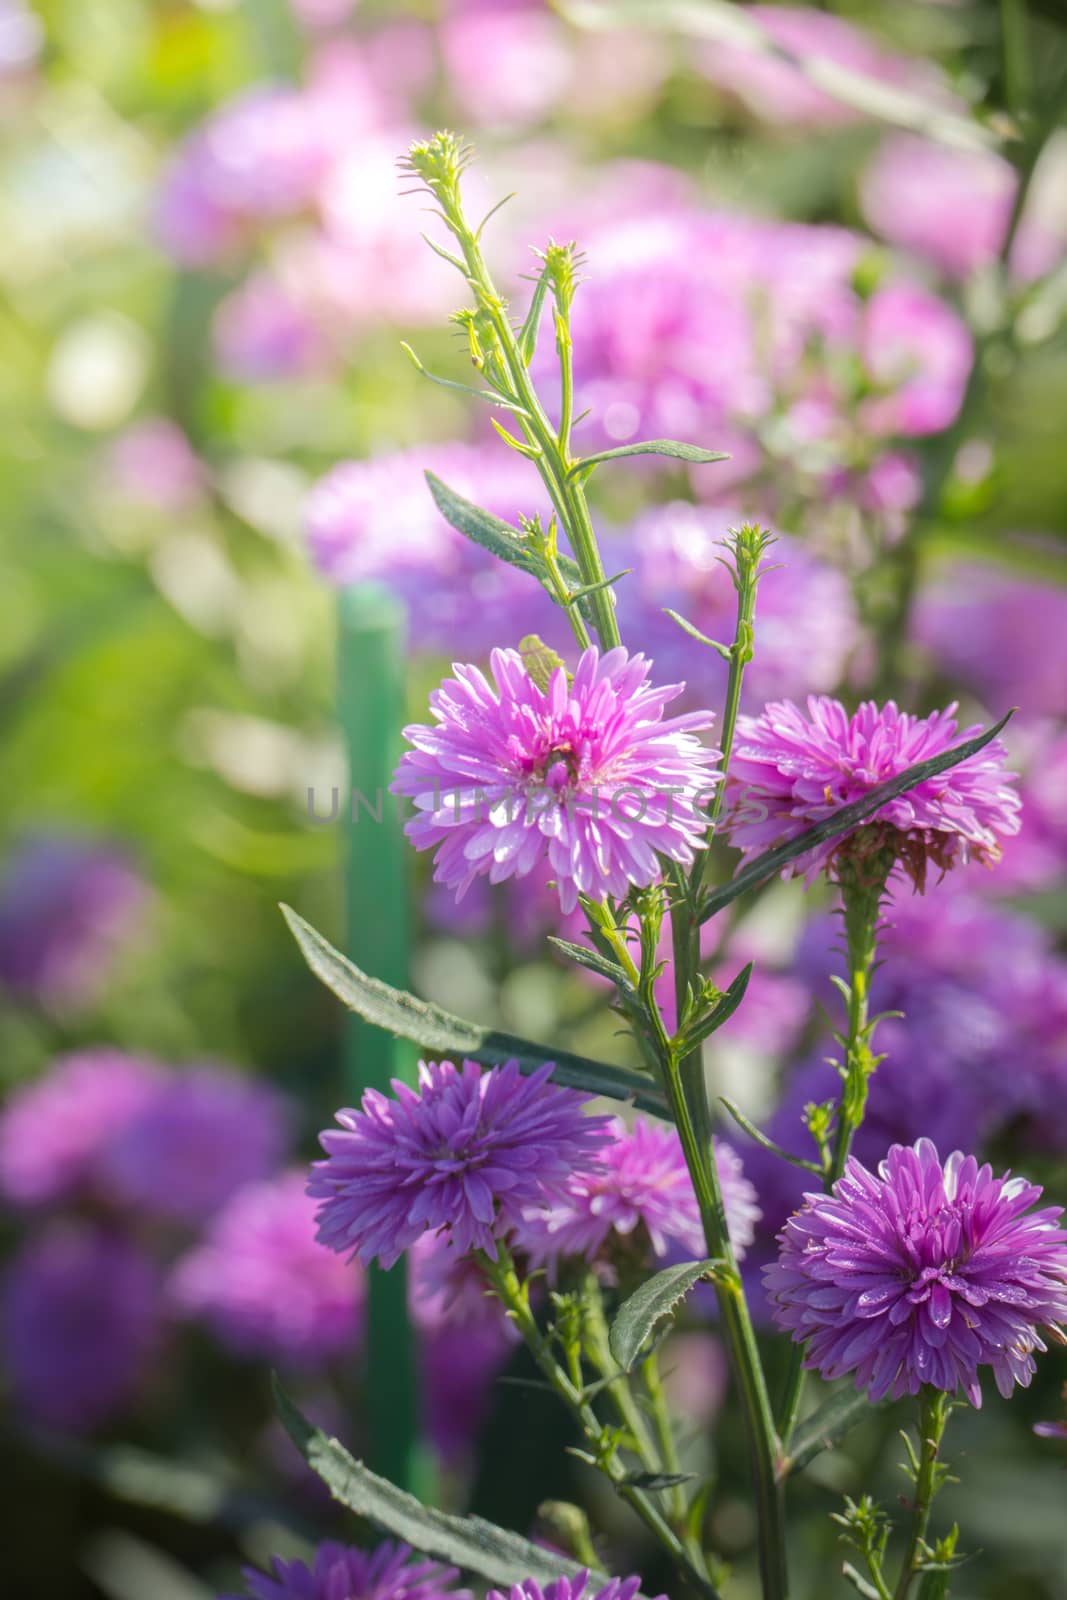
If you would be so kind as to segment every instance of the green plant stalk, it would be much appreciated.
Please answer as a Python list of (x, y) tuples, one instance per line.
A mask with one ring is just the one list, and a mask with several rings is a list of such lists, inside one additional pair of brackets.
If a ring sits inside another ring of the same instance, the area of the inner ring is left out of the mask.
[[(865, 1114), (869, 1080), (877, 1064), (872, 1048), (873, 1025), (869, 1013), (870, 984), (877, 957), (877, 933), (882, 897), (894, 857), (888, 854), (872, 858), (861, 868), (843, 865), (840, 872), (848, 970), (844, 1078), (829, 1163), (822, 1181), (828, 1193), (844, 1172), (853, 1140)], [(804, 1383), (802, 1347), (794, 1345), (779, 1418), (779, 1431), (786, 1445), (797, 1419)]]
[(759, 1560), (764, 1600), (787, 1600), (788, 1574), (785, 1542), (784, 1493), (777, 1471), (781, 1450), (755, 1334), (729, 1236), (725, 1207), (712, 1147), (698, 1132), (681, 1079), (678, 1063), (672, 1059), (667, 1065), (665, 1086), (698, 1200), (708, 1255), (726, 1260), (729, 1269), (715, 1285), (723, 1328), (740, 1394), (753, 1471), (759, 1530)]
[(925, 1539), (933, 1500), (939, 1486), (938, 1467), (941, 1441), (951, 1407), (950, 1396), (928, 1385), (924, 1385), (920, 1393), (920, 1454), (915, 1496), (908, 1542), (893, 1600), (907, 1600), (914, 1579), (921, 1569)]
[[(476, 235), (468, 224), (461, 204), (458, 173), (451, 181), (434, 180), (430, 188), (439, 201), (445, 221), (462, 251), (467, 279), (480, 310), (488, 317), (514, 399), (523, 409), (515, 415), (529, 443), (537, 452), (532, 456), (562, 526), (566, 529), (585, 585), (603, 583), (605, 575), (583, 488), (576, 478), (567, 476), (575, 462), (570, 458), (567, 389), (569, 358), (563, 361), (566, 430), (556, 434), (533, 385), (506, 310), (506, 303), (494, 285)], [(601, 647), (606, 650), (621, 643), (611, 595), (603, 588), (590, 596)]]
[[(653, 1350), (643, 1361), (641, 1370), (652, 1419), (666, 1471), (673, 1474), (681, 1473), (681, 1464), (673, 1426), (662, 1382), (657, 1351)], [(688, 1514), (684, 1488), (680, 1485), (669, 1493), (668, 1502), (671, 1517), (677, 1527), (683, 1528)], [(686, 1533), (687, 1546), (695, 1557), (703, 1558), (702, 1546), (696, 1536)]]
[[(405, 719), (405, 628), (402, 607), (386, 592), (362, 587), (345, 591), (340, 597), (338, 619), (338, 712), (348, 751), (352, 786), (371, 796), (384, 794), (400, 752), (399, 730)], [(413, 1334), (408, 1316), (406, 1267), (402, 1259), (390, 1272), (369, 1268), (366, 1359), (374, 1380), (365, 1388), (369, 1462), (372, 1468), (406, 1490), (420, 1487), (418, 1374)], [(386, 803), (379, 823), (366, 818), (347, 829), (346, 899), (347, 949), (357, 964), (385, 981), (403, 989), (408, 979), (408, 900), (407, 855), (398, 813)], [(345, 1071), (347, 1091), (354, 1102), (368, 1086), (387, 1092), (391, 1078), (413, 1078), (417, 1053), (412, 1046), (350, 1014), (346, 1022)]]
[[(704, 851), (698, 853), (687, 887), (672, 898), (670, 913), (675, 986), (676, 1015), (680, 1018), (689, 987), (701, 982), (700, 921), (701, 896), (711, 846), (721, 813), (740, 703), (744, 672), (753, 655), (754, 623), (762, 543), (743, 546), (739, 538), (735, 546), (737, 605), (734, 640), (730, 648), (727, 686), (721, 725), (721, 780), (714, 793), (709, 811)], [(711, 1147), (712, 1119), (703, 1068), (701, 1047), (682, 1062), (683, 1079), (688, 1086), (700, 1135)]]
[(619, 1456), (618, 1446), (606, 1434), (605, 1428), (581, 1390), (556, 1358), (551, 1343), (539, 1326), (506, 1245), (498, 1242), (496, 1261), (483, 1252), (478, 1256), (493, 1290), (516, 1325), (550, 1387), (565, 1404), (579, 1426), (599, 1470), (610, 1480), (621, 1499), (628, 1503), (671, 1558), (707, 1600), (722, 1600), (703, 1568), (696, 1566), (681, 1540), (646, 1493), (626, 1481), (628, 1473)]

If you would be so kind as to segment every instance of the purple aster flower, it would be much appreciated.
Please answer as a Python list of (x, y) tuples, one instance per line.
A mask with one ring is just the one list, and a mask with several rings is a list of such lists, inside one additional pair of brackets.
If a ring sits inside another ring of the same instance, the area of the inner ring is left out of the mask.
[[(867, 701), (850, 717), (839, 701), (815, 695), (807, 700), (808, 715), (789, 700), (768, 704), (759, 717), (741, 716), (731, 771), (733, 802), (729, 825), (731, 843), (748, 857), (791, 838), (900, 773), (980, 731), (976, 726), (959, 735), (953, 706), (924, 718), (900, 712), (892, 700), (883, 707)], [(892, 845), (904, 869), (921, 890), (928, 859), (944, 870), (973, 858), (991, 865), (999, 859), (1002, 839), (1019, 831), (1019, 800), (1003, 767), (1006, 749), (996, 740), (976, 754), (882, 806), (866, 824), (811, 850), (795, 869), (809, 876), (823, 868), (832, 869), (845, 843), (859, 831), (882, 846)]]
[(418, 812), (405, 828), (417, 849), (437, 848), (435, 878), (456, 888), (458, 899), (477, 876), (487, 874), (492, 882), (527, 874), (546, 857), (557, 880), (562, 910), (573, 911), (580, 892), (598, 900), (659, 879), (659, 854), (688, 866), (703, 843), (706, 822), (702, 808), (720, 777), (710, 770), (719, 753), (701, 745), (694, 731), (711, 726), (711, 712), (694, 712), (664, 721), (663, 708), (683, 691), (679, 685), (654, 688), (648, 681), (649, 663), (619, 647), (601, 657), (595, 647), (583, 652), (571, 683), (563, 667), (555, 668), (546, 691), (533, 681), (517, 651), (496, 650), (491, 657), (495, 686), (473, 665), (458, 665), (429, 700), (438, 726), (412, 725), (404, 733), (414, 748), (403, 756), (391, 789), (414, 800)]
[(3, 1282), (1, 1310), (3, 1362), (18, 1406), (35, 1424), (71, 1431), (91, 1429), (106, 1422), (135, 1396), (160, 1335), (161, 1290), (153, 1263), (127, 1241), (94, 1228), (61, 1223), (30, 1240), (12, 1263)]
[(197, 1066), (173, 1074), (101, 1151), (100, 1177), (114, 1199), (149, 1215), (186, 1224), (207, 1221), (243, 1184), (263, 1178), (275, 1171), (288, 1143), (288, 1117), (285, 1103), (273, 1089), (228, 1070), (212, 1066)]
[(856, 1387), (879, 1399), (918, 1393), (924, 1383), (953, 1394), (961, 1389), (975, 1406), (981, 1406), (980, 1367), (992, 1367), (999, 1392), (1007, 1398), (1016, 1383), (1027, 1387), (1035, 1370), (1033, 1351), (1046, 1349), (1039, 1332), (1046, 1327), (1063, 1343), (1059, 1323), (1067, 1317), (1067, 1232), (1057, 1225), (1063, 1208), (1031, 1209), (1043, 1191), (1021, 1178), (994, 1178), (990, 1167), (956, 1151), (942, 1164), (933, 1142), (921, 1138), (913, 1147), (893, 1146), (875, 1176), (853, 1157), (830, 1195), (811, 1194), (781, 1232), (779, 1260), (765, 1270), (765, 1280), (778, 1323), (806, 1348), (805, 1365), (831, 1380), (854, 1373)]
[(8, 862), (0, 888), (0, 985), (16, 995), (52, 1009), (65, 1010), (92, 1003), (119, 952), (141, 927), (150, 891), (122, 848), (62, 834), (43, 834), (27, 840)]
[(312, 310), (270, 271), (262, 270), (245, 278), (219, 305), (213, 323), (213, 343), (220, 373), (239, 383), (255, 384), (305, 376), (329, 369), (333, 354), (330, 342), (317, 323)]
[(410, 1547), (385, 1540), (372, 1553), (330, 1542), (318, 1547), (311, 1567), (301, 1561), (273, 1558), (269, 1575), (250, 1568), (243, 1573), (248, 1586), (247, 1595), (224, 1596), (224, 1600), (444, 1600), (445, 1596), (468, 1600), (468, 1592), (454, 1587), (458, 1571), (430, 1561), (415, 1561)]
[[(616, 1117), (607, 1126), (595, 1169), (577, 1170), (571, 1175), (563, 1198), (548, 1209), (531, 1214), (520, 1231), (517, 1242), (538, 1266), (570, 1257), (591, 1260), (602, 1253), (610, 1240), (618, 1249), (619, 1240), (636, 1236), (638, 1253), (643, 1261), (650, 1250), (659, 1259), (680, 1248), (688, 1258), (698, 1258), (706, 1252), (697, 1201), (676, 1130), (640, 1119), (629, 1128)], [(760, 1212), (753, 1187), (744, 1176), (741, 1160), (729, 1144), (716, 1138), (715, 1153), (725, 1203), (731, 1242), (739, 1259), (753, 1239)]]
[(603, 1119), (586, 1117), (581, 1110), (587, 1097), (549, 1083), (551, 1064), (524, 1078), (514, 1061), (485, 1071), (469, 1060), (460, 1067), (446, 1061), (421, 1065), (417, 1090), (394, 1080), (395, 1099), (368, 1089), (360, 1109), (338, 1112), (342, 1131), (328, 1130), (319, 1137), (328, 1159), (314, 1164), (307, 1192), (319, 1201), (319, 1238), (332, 1249), (355, 1256), (366, 1265), (377, 1257), (387, 1269), (425, 1232), (445, 1230), (457, 1253), (480, 1249), (496, 1258), (496, 1239), (521, 1221), (524, 1210), (542, 1206), (561, 1193), (572, 1168), (595, 1163)]
[(158, 1092), (164, 1075), (156, 1063), (102, 1048), (59, 1058), (42, 1079), (15, 1089), (0, 1119), (0, 1192), (8, 1202), (21, 1206), (53, 1203), (95, 1189), (101, 1152), (112, 1138), (133, 1121)]
[[(512, 1585), (506, 1593), (498, 1590), (490, 1590), (486, 1600), (631, 1600), (640, 1590), (640, 1577), (613, 1578), (603, 1587), (594, 1593), (586, 1594), (590, 1573), (584, 1569), (573, 1577), (561, 1576), (542, 1589), (534, 1579), (526, 1579), (520, 1584)], [(657, 1600), (667, 1600), (664, 1595)]]
[(296, 1171), (240, 1188), (210, 1224), (204, 1240), (178, 1263), (171, 1284), (172, 1301), (187, 1315), (204, 1319), (236, 1353), (312, 1367), (355, 1349), (360, 1333), (363, 1288), (361, 1272), (316, 1241), (315, 1205), (306, 1192), (306, 1174)]

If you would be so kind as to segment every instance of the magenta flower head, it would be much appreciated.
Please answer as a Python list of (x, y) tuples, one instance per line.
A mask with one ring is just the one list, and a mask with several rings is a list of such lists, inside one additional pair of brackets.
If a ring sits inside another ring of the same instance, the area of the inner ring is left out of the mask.
[[(591, 1261), (613, 1244), (644, 1261), (650, 1252), (659, 1259), (679, 1248), (694, 1259), (706, 1253), (698, 1205), (676, 1130), (639, 1119), (629, 1130), (620, 1119), (610, 1119), (598, 1153), (598, 1168), (575, 1171), (567, 1183), (565, 1196), (547, 1210), (531, 1214), (520, 1233), (518, 1243), (538, 1266), (570, 1257)], [(725, 1203), (731, 1241), (738, 1258), (751, 1243), (760, 1214), (755, 1191), (744, 1175), (740, 1159), (729, 1144), (715, 1140), (715, 1155)]]
[[(573, 1577), (561, 1576), (542, 1589), (532, 1577), (510, 1587), (507, 1593), (497, 1590), (490, 1590), (486, 1600), (631, 1600), (640, 1590), (640, 1577), (612, 1578), (602, 1589), (587, 1593), (590, 1573), (585, 1569)], [(657, 1600), (667, 1600), (664, 1595)]]
[(363, 1275), (316, 1241), (315, 1204), (305, 1192), (306, 1178), (300, 1170), (241, 1187), (211, 1222), (202, 1241), (179, 1261), (171, 1281), (171, 1299), (182, 1313), (205, 1321), (226, 1345), (240, 1355), (264, 1358), (311, 1369), (355, 1349), (360, 1331), (363, 1294)]
[(605, 1119), (586, 1117), (581, 1109), (587, 1097), (549, 1083), (551, 1063), (525, 1078), (514, 1061), (484, 1071), (472, 1060), (459, 1067), (445, 1061), (420, 1065), (418, 1089), (393, 1080), (394, 1099), (370, 1089), (364, 1094), (361, 1111), (343, 1110), (336, 1115), (342, 1131), (328, 1130), (319, 1137), (328, 1159), (314, 1164), (307, 1192), (320, 1201), (318, 1239), (336, 1251), (353, 1254), (365, 1265), (377, 1258), (386, 1269), (425, 1232), (444, 1231), (459, 1254), (479, 1248), (496, 1259), (496, 1240), (521, 1221), (525, 1209), (542, 1207), (562, 1193), (574, 1167), (594, 1165)]
[[(923, 718), (900, 712), (892, 700), (883, 707), (865, 701), (851, 717), (837, 700), (814, 695), (807, 700), (807, 714), (787, 699), (767, 705), (758, 717), (741, 716), (731, 771), (732, 804), (728, 823), (731, 843), (745, 855), (757, 854), (790, 839), (904, 771), (980, 731), (976, 726), (958, 735), (954, 705)], [(809, 876), (821, 869), (835, 870), (844, 853), (868, 855), (891, 849), (917, 889), (922, 889), (929, 860), (942, 871), (973, 858), (991, 866), (1001, 857), (1001, 840), (1018, 832), (1020, 801), (1003, 766), (1007, 751), (995, 740), (981, 751), (885, 804), (862, 826), (812, 849), (794, 869)]]
[(410, 1547), (383, 1541), (372, 1553), (330, 1542), (320, 1545), (310, 1566), (299, 1560), (287, 1561), (274, 1557), (269, 1575), (250, 1568), (243, 1573), (248, 1586), (247, 1596), (224, 1596), (224, 1600), (305, 1600), (444, 1600), (445, 1595), (457, 1600), (469, 1600), (469, 1592), (454, 1587), (458, 1571), (429, 1561), (413, 1561)]
[(562, 666), (552, 671), (546, 689), (534, 681), (518, 651), (496, 650), (491, 657), (495, 686), (473, 665), (458, 665), (430, 699), (437, 726), (413, 725), (404, 730), (410, 744), (392, 783), (393, 792), (412, 798), (417, 812), (405, 828), (417, 849), (437, 848), (435, 878), (462, 893), (482, 874), (494, 882), (526, 875), (546, 858), (555, 875), (563, 912), (574, 910), (580, 892), (597, 900), (655, 882), (660, 870), (657, 853), (689, 866), (707, 828), (701, 804), (709, 800), (720, 775), (710, 771), (719, 753), (701, 745), (694, 731), (711, 726), (710, 712), (696, 712), (663, 721), (663, 708), (683, 691), (681, 685), (654, 688), (648, 681), (649, 662), (619, 647), (601, 657), (596, 647), (584, 651), (571, 682)]
[(994, 1178), (990, 1167), (956, 1151), (942, 1165), (933, 1142), (922, 1138), (913, 1146), (893, 1145), (875, 1176), (852, 1157), (830, 1195), (810, 1194), (779, 1235), (780, 1257), (763, 1274), (777, 1322), (807, 1347), (804, 1364), (829, 1380), (854, 1373), (856, 1388), (869, 1390), (872, 1400), (918, 1393), (925, 1383), (951, 1394), (961, 1389), (976, 1407), (981, 1405), (979, 1367), (991, 1366), (1000, 1394), (1009, 1397), (1015, 1383), (1027, 1387), (1035, 1370), (1033, 1351), (1046, 1349), (1038, 1331), (1046, 1326), (1064, 1343), (1059, 1323), (1067, 1317), (1067, 1232), (1058, 1226), (1063, 1208), (1030, 1209), (1043, 1191), (1021, 1178)]

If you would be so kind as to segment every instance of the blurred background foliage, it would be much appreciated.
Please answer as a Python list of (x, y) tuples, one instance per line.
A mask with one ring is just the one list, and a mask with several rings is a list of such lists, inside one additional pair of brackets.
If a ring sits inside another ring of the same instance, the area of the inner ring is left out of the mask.
[[(1043, 262), (1015, 279), (979, 248), (962, 272), (872, 223), (863, 180), (891, 131), (880, 116), (795, 108), (724, 40), (686, 33), (702, 0), (549, 6), (538, 0), (360, 0), (0, 0), (0, 749), (0, 953), (86, 928), (92, 979), (21, 980), (12, 956), (0, 1033), (0, 1078), (7, 1093), (49, 1076), (57, 1057), (101, 1046), (170, 1063), (218, 1062), (285, 1091), (291, 1111), (290, 1157), (304, 1159), (336, 1103), (352, 1096), (335, 1005), (303, 968), (276, 909), (283, 899), (341, 940), (345, 827), (313, 824), (307, 800), (361, 779), (335, 721), (335, 595), (310, 562), (304, 535), (308, 490), (337, 464), (460, 439), (505, 456), (466, 402), (423, 382), (398, 347), (409, 336), (433, 369), (464, 378), (462, 349), (444, 320), (458, 287), (426, 256), (417, 201), (397, 199), (390, 163), (410, 137), (443, 123), (471, 133), (483, 162), (476, 193), (520, 192), (496, 234), (504, 278), (519, 289), (525, 247), (558, 225), (593, 234), (577, 324), (599, 295), (596, 240), (648, 213), (704, 210), (857, 230), (851, 286), (861, 301), (900, 266), (971, 329), (976, 359), (944, 426), (889, 430), (864, 455), (862, 405), (878, 384), (858, 371), (843, 467), (772, 406), (750, 430), (761, 452), (747, 501), (845, 575), (857, 596), (860, 635), (819, 689), (892, 692), (916, 710), (962, 694), (969, 720), (1021, 704), (1013, 751), (1040, 784), (1041, 852), (1007, 881), (988, 970), (947, 974), (941, 1000), (957, 1023), (976, 995), (999, 1012), (993, 1067), (1012, 1074), (1011, 1033), (1039, 1040), (1047, 1083), (1067, 1084), (1061, 955), (1067, 834), (1062, 721), (1067, 658), (1067, 290), (1066, 17), (1056, 0), (823, 5), (816, 18), (864, 31), (843, 60), (904, 59), (903, 82), (1025, 175), (1041, 153)], [(238, 1564), (339, 1525), (263, 1432), (270, 1427), (264, 1362), (237, 1358), (202, 1330), (182, 1329), (148, 1390), (89, 1430), (54, 1430), (27, 1413), (14, 1375), (5, 1430), (4, 1585), (28, 1600), (199, 1600), (234, 1582)], [(964, 1481), (951, 1507), (982, 1559), (963, 1570), (953, 1593), (985, 1599), (1067, 1594), (1061, 1445), (1031, 1437), (1031, 1422), (1060, 1414), (1054, 1358), (1033, 1394), (960, 1423)], [(545, 956), (535, 907), (522, 934), (509, 901), (464, 924), (442, 909), (413, 860), (416, 987), (461, 1013), (610, 1056), (623, 1050), (601, 996)], [(316, 257), (323, 203), (275, 205), (271, 164), (300, 145), (280, 106), (229, 139), (234, 215), (207, 221), (236, 236), (205, 246), (180, 173), (208, 164), (196, 131), (261, 83), (328, 86), (327, 157), (344, 140), (346, 179), (333, 194), (336, 256)], [(572, 1462), (561, 1469), (565, 1427), (519, 1387), (493, 1388), (480, 1438), (434, 1460), (441, 1494), (526, 1528), (547, 1493), (590, 1494)], [(793, 1023), (737, 1036), (713, 1065), (757, 1115), (773, 1108), (783, 1061), (815, 1050), (829, 993), (794, 951), (820, 903), (789, 885), (768, 892), (736, 947), (760, 952)], [(839, 1563), (827, 1514), (869, 1459), (894, 1497), (893, 1422), (881, 1415), (809, 1475), (797, 1493), (798, 1593), (825, 1596)], [(1064, 1191), (1066, 1102), (1052, 1095), (987, 1129), (988, 1147)], [(710, 476), (623, 470), (594, 485), (599, 512), (623, 542), (635, 516), (665, 499), (722, 504)], [(752, 1558), (740, 1443), (725, 1421), (719, 1437), (717, 1537), (745, 1580)], [(991, 973), (1023, 926), (1039, 929), (1044, 990), (1013, 1016)], [(346, 1437), (360, 1429), (355, 1356), (309, 1381)], [(906, 453), (904, 504), (872, 512), (857, 486), (882, 447)], [(136, 887), (80, 893), (62, 849), (113, 852)], [(945, 575), (965, 614), (954, 636), (913, 630), (915, 606)], [(408, 700), (419, 718), (446, 652), (420, 635), (413, 607)], [(655, 330), (627, 373), (590, 366), (589, 382), (655, 381)], [(511, 644), (525, 627), (506, 590), (479, 635)], [(4, 1227), (13, 1250), (47, 1223), (14, 1204)], [(956, 195), (962, 232), (986, 202), (960, 179)], [(162, 1232), (150, 1246), (168, 1267), (193, 1237)], [(718, 1403), (714, 1345), (705, 1343), (701, 1395)], [(705, 19), (793, 12), (708, 4)], [(275, 286), (256, 303), (233, 298), (265, 274)], [(1043, 1115), (1048, 1137), (1027, 1143), (1018, 1128)], [(697, 408), (694, 438), (724, 443)], [(809, 687), (800, 658), (782, 692)], [(639, 578), (654, 592), (667, 552)], [(298, 294), (318, 272), (311, 311)]]

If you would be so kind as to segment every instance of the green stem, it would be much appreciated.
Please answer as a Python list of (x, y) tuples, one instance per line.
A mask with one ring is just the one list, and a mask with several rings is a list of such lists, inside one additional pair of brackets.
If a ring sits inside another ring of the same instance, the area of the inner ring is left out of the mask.
[[(856, 1131), (861, 1126), (866, 1108), (868, 1084), (877, 1064), (872, 1048), (873, 1027), (869, 1013), (870, 982), (877, 956), (877, 933), (882, 897), (894, 859), (887, 853), (883, 858), (869, 858), (862, 868), (843, 866), (841, 876), (848, 970), (847, 993), (847, 1030), (845, 1042), (844, 1085), (838, 1109), (833, 1145), (823, 1181), (827, 1193), (843, 1174)], [(779, 1430), (787, 1445), (797, 1419), (804, 1383), (802, 1346), (793, 1346), (779, 1418)]]
[(1017, 120), (1025, 111), (1029, 100), (1030, 86), (1030, 64), (1026, 0), (1000, 0), (1001, 53), (1004, 95), (1008, 110)]
[[(606, 576), (581, 483), (567, 475), (572, 464), (564, 433), (555, 433), (535, 390), (506, 311), (506, 303), (494, 285), (477, 238), (467, 224), (459, 198), (458, 182), (451, 190), (438, 191), (445, 219), (459, 244), (478, 305), (490, 320), (513, 393), (526, 414), (517, 416), (528, 441), (538, 449), (534, 460), (562, 525), (567, 530), (585, 585), (602, 584)], [(600, 589), (590, 596), (602, 648), (618, 646), (620, 640), (613, 600), (608, 590)], [(565, 399), (568, 367), (564, 366)]]
[(715, 1285), (724, 1332), (740, 1394), (747, 1437), (752, 1458), (759, 1528), (759, 1559), (764, 1600), (786, 1600), (788, 1589), (783, 1490), (777, 1475), (780, 1446), (755, 1334), (729, 1236), (724, 1200), (712, 1146), (700, 1137), (680, 1078), (679, 1065), (672, 1060), (667, 1065), (665, 1087), (696, 1193), (709, 1257), (726, 1260), (728, 1270)]
[(646, 1494), (627, 1481), (629, 1475), (616, 1447), (579, 1386), (557, 1360), (550, 1339), (543, 1333), (530, 1306), (528, 1294), (515, 1269), (515, 1265), (505, 1245), (498, 1243), (498, 1256), (495, 1261), (484, 1253), (478, 1256), (492, 1288), (515, 1323), (547, 1382), (566, 1406), (578, 1424), (599, 1470), (612, 1482), (616, 1492), (632, 1509), (706, 1600), (722, 1600), (703, 1569), (696, 1566), (681, 1540)]
[(925, 1539), (933, 1500), (940, 1485), (939, 1464), (940, 1445), (951, 1406), (948, 1394), (925, 1384), (920, 1394), (920, 1457), (908, 1544), (893, 1600), (907, 1600), (915, 1577), (920, 1572), (924, 1556)]
[[(681, 1465), (674, 1431), (660, 1373), (657, 1350), (653, 1349), (643, 1362), (641, 1369), (655, 1430), (666, 1471), (672, 1474), (680, 1473)], [(686, 1518), (686, 1500), (683, 1488), (679, 1486), (670, 1492), (668, 1500), (675, 1525), (681, 1528)]]

